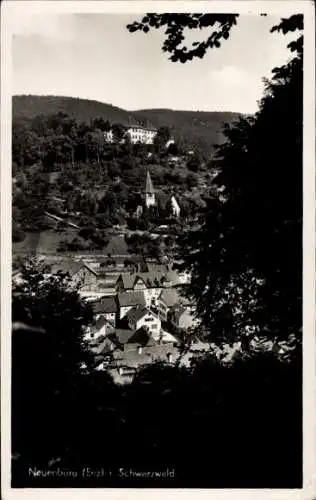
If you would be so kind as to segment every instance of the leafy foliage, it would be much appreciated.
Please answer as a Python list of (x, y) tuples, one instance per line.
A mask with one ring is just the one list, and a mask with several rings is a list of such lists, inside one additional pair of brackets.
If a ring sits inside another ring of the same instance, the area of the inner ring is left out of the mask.
[[(13, 120), (15, 125), (13, 129), (14, 139), (14, 157), (18, 158), (21, 151), (25, 156), (25, 148), (22, 144), (21, 129), (35, 119), (39, 123), (34, 132), (38, 135), (46, 135), (47, 127), (42, 124), (46, 117), (67, 115), (79, 125), (78, 138), (83, 139), (87, 131), (98, 129), (102, 131), (108, 130), (109, 123), (128, 126), (142, 123), (156, 127), (169, 127), (176, 142), (192, 147), (200, 147), (206, 152), (213, 152), (213, 144), (222, 142), (221, 127), (223, 122), (232, 121), (238, 117), (237, 113), (219, 112), (212, 112), (160, 110), (143, 110), (130, 112), (101, 102), (83, 99), (67, 97), (51, 96), (18, 95), (13, 97)], [(29, 151), (28, 165), (37, 160), (38, 147)], [(55, 148), (51, 147), (50, 162), (55, 161)], [(54, 121), (48, 124), (48, 128), (55, 129)], [(82, 144), (83, 154), (85, 151), (85, 140)], [(69, 126), (63, 133), (68, 136)], [(71, 149), (67, 157), (71, 159)], [(32, 139), (31, 135), (28, 142)]]
[[(165, 33), (166, 37), (162, 46), (162, 50), (171, 54), (170, 59), (173, 63), (178, 61), (184, 63), (197, 57), (203, 58), (207, 50), (214, 47), (216, 48), (220, 47), (222, 39), (227, 39), (233, 26), (237, 24), (238, 14), (216, 14), (186, 13), (168, 13), (158, 14), (148, 14), (139, 22), (136, 21), (126, 27), (132, 33), (138, 31), (142, 31), (147, 34), (151, 29), (156, 29), (165, 28)], [(209, 32), (207, 38), (201, 42), (197, 41), (192, 43), (191, 49), (182, 43), (185, 39), (184, 32), (186, 30), (209, 28), (212, 27), (211, 35)]]
[[(208, 200), (201, 231), (191, 233), (182, 243), (186, 259), (186, 266), (191, 269), (193, 277), (190, 291), (197, 301), (198, 309), (213, 338), (219, 341), (230, 341), (254, 334), (271, 337), (286, 338), (294, 334), (300, 339), (302, 320), (302, 156), (302, 110), (303, 88), (302, 54), (299, 44), (295, 56), (283, 67), (274, 69), (274, 77), (265, 83), (265, 92), (256, 115), (252, 118), (242, 118), (235, 124), (225, 127), (226, 142), (218, 148), (215, 165), (219, 172), (214, 181), (218, 188), (217, 198)], [(277, 29), (302, 29), (301, 15), (282, 22)]]

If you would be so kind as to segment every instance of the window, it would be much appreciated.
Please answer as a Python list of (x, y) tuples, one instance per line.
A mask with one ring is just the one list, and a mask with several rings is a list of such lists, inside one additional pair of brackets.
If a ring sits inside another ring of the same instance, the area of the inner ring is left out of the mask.
[(154, 321), (154, 319), (150, 317), (151, 318), (145, 318), (145, 322), (150, 322)]
[(158, 327), (158, 325), (156, 324), (154, 324), (152, 325), (151, 326), (152, 329), (157, 329)]

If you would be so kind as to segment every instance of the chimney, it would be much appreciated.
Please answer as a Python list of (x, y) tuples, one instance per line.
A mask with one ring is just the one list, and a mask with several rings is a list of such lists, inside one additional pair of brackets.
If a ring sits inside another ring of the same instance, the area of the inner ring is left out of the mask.
[(142, 354), (142, 346), (138, 346), (138, 353), (139, 355)]

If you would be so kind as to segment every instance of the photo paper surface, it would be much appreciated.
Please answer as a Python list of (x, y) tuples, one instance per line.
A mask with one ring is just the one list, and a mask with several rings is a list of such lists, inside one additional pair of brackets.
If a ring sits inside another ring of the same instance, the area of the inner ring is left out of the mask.
[(35, 2), (4, 2), (2, 11), (1, 230), (2, 422), (3, 498), (82, 495), (124, 497), (158, 495), (293, 498), (312, 498), (315, 493), (315, 338), (314, 333), (315, 165), (315, 139), (314, 8), (311, 2)]

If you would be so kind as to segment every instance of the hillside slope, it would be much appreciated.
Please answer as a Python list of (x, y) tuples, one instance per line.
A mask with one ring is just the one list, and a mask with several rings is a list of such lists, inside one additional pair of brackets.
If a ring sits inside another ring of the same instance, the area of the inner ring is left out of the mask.
[(128, 123), (129, 119), (133, 123), (137, 123), (133, 116), (123, 109), (104, 103), (97, 101), (70, 97), (50, 96), (26, 95), (13, 95), (12, 110), (13, 119), (31, 119), (38, 115), (48, 116), (59, 112), (63, 112), (73, 117), (80, 122), (84, 121), (87, 122), (97, 117), (101, 117), (107, 119), (111, 122)]
[(25, 95), (18, 95), (13, 97), (13, 119), (29, 119), (39, 115), (49, 116), (60, 111), (72, 116), (78, 121), (90, 122), (92, 118), (100, 117), (107, 119), (112, 123), (132, 124), (141, 123), (157, 127), (169, 125), (176, 140), (185, 142), (193, 147), (199, 147), (206, 151), (212, 151), (214, 144), (221, 143), (223, 139), (221, 131), (223, 123), (235, 121), (240, 115), (236, 113), (224, 112), (178, 111), (167, 109), (154, 109), (134, 111), (128, 111), (112, 105), (92, 100), (69, 97)]
[(224, 123), (230, 123), (238, 119), (241, 114), (230, 112), (220, 112), (216, 111), (212, 112), (198, 111), (182, 111), (166, 109), (152, 109), (150, 110), (141, 110), (134, 112), (134, 116), (141, 120), (147, 120), (156, 127), (167, 126), (171, 128), (174, 136), (177, 141), (185, 140), (191, 142), (194, 147), (196, 145), (205, 150), (211, 145), (221, 143), (223, 139), (222, 130)]

